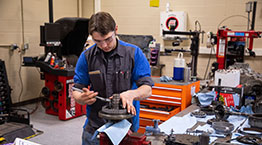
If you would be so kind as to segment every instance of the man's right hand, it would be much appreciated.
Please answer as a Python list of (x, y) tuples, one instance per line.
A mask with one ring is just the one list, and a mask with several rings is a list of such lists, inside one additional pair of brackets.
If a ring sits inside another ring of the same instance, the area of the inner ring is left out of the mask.
[(78, 91), (73, 91), (73, 97), (75, 98), (76, 102), (82, 105), (86, 105), (85, 104), (89, 105), (93, 104), (96, 100), (95, 96), (99, 95), (98, 94), (98, 92), (90, 91), (89, 89), (85, 88), (81, 89), (84, 91), (82, 93)]

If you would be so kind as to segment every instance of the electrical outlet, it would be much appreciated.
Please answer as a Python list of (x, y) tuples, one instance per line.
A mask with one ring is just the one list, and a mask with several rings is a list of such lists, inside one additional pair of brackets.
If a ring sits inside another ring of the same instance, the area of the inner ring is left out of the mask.
[(13, 51), (17, 49), (18, 48), (19, 48), (17, 44), (11, 44), (10, 50)]
[(23, 51), (27, 51), (25, 50), (29, 49), (29, 43), (25, 43), (23, 46), (22, 52)]

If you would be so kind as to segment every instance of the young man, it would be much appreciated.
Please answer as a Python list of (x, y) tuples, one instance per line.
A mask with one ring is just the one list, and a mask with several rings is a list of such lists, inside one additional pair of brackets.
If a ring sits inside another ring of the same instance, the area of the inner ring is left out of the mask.
[[(139, 101), (145, 99), (151, 95), (153, 82), (151, 78), (151, 73), (149, 64), (145, 56), (142, 52), (141, 49), (136, 46), (117, 39), (116, 35), (118, 28), (114, 20), (110, 14), (105, 12), (99, 12), (92, 15), (89, 21), (89, 32), (95, 44), (82, 53), (79, 58), (76, 66), (74, 79), (75, 87), (83, 90), (83, 93), (77, 91), (73, 91), (73, 96), (77, 102), (83, 105), (87, 103), (87, 118), (82, 137), (82, 144), (99, 144), (99, 140), (91, 140), (93, 133), (100, 127), (106, 123), (105, 119), (99, 117), (98, 113), (105, 104), (104, 102), (95, 98), (98, 95), (105, 98), (110, 98), (114, 93), (119, 93), (124, 108), (127, 108), (127, 111), (135, 115), (132, 119), (132, 130), (137, 131), (139, 127), (139, 110), (140, 106)], [(87, 89), (89, 85), (91, 89)]]

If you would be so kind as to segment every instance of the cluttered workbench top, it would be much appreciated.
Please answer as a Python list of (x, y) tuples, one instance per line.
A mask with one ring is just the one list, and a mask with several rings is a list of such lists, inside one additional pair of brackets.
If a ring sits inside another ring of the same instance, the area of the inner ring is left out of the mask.
[(156, 145), (160, 145), (176, 143), (186, 144), (187, 142), (191, 142), (190, 144), (198, 143), (203, 144), (212, 144), (219, 145), (224, 144), (228, 145), (239, 144), (261, 144), (261, 133), (258, 128), (256, 131), (252, 130), (248, 130), (250, 127), (249, 123), (249, 119), (247, 116), (243, 116), (238, 114), (228, 116), (227, 121), (209, 122), (217, 116), (213, 114), (205, 115), (205, 117), (194, 114), (200, 110), (200, 107), (194, 104), (188, 107), (184, 110), (162, 123), (159, 127), (160, 131), (166, 135), (160, 136), (149, 136), (146, 138)]
[[(159, 136), (149, 136), (147, 137), (152, 143), (158, 145), (167, 144), (198, 144), (202, 145), (211, 144), (219, 145), (246, 144), (262, 144), (262, 117), (261, 80), (261, 75), (254, 72), (247, 65), (241, 64), (236, 64), (228, 70), (219, 70), (214, 74), (215, 78), (210, 80), (205, 80), (192, 82), (188, 81), (175, 81), (167, 77), (153, 78), (155, 85), (152, 92), (152, 99), (165, 96), (164, 102), (175, 100), (174, 104), (179, 107), (180, 111), (175, 113), (171, 117), (164, 121), (160, 119), (159, 129), (163, 134)], [(183, 96), (183, 90), (191, 95)], [(193, 90), (200, 87), (195, 84), (197, 83), (201, 84), (201, 89)], [(188, 87), (181, 89), (184, 86)]]

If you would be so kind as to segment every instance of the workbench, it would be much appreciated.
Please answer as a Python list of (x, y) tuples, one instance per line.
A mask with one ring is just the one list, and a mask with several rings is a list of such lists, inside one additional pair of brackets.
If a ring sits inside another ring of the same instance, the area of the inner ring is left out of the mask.
[[(164, 145), (164, 143), (162, 143), (166, 137), (170, 134), (172, 128), (174, 130), (173, 134), (186, 134), (186, 130), (188, 129), (197, 130), (201, 130), (208, 127), (210, 129), (212, 129), (212, 127), (206, 123), (206, 120), (216, 117), (213, 115), (208, 115), (204, 118), (194, 118), (196, 117), (190, 115), (190, 113), (194, 111), (199, 109), (199, 108), (196, 104), (192, 104), (184, 110), (180, 112), (166, 121), (162, 123), (159, 127), (160, 131), (165, 133), (165, 135), (163, 136), (148, 136), (147, 139), (152, 142), (155, 142), (155, 145)], [(231, 138), (236, 138), (237, 136), (241, 136), (238, 132), (238, 130), (242, 130), (242, 128), (250, 126), (248, 124), (248, 120), (246, 117), (240, 116), (231, 115), (227, 120), (234, 125), (234, 130), (233, 128), (232, 134), (222, 137), (223, 136), (215, 133), (215, 132), (210, 135), (210, 144), (217, 144), (222, 143), (228, 140), (231, 140)], [(232, 143), (239, 144), (242, 144), (234, 140), (230, 142)], [(196, 134), (191, 134), (194, 135), (198, 135)]]
[[(147, 135), (147, 140), (152, 142), (150, 143), (153, 145), (165, 145), (164, 140), (166, 139), (167, 135), (149, 135), (148, 137)], [(194, 104), (187, 107), (187, 108), (180, 112), (175, 115), (175, 116), (180, 117), (182, 117), (187, 114), (197, 109), (198, 109), (200, 108), (196, 105)]]
[(148, 126), (153, 126), (153, 120), (159, 120), (159, 124), (167, 120), (181, 111), (187, 108), (191, 103), (191, 99), (194, 94), (199, 91), (200, 83), (200, 81), (184, 82), (177, 81), (165, 82), (161, 82), (159, 77), (153, 77), (154, 85), (152, 88), (152, 95), (148, 98), (147, 99), (140, 102), (140, 127), (138, 131), (138, 132), (143, 133), (145, 132), (145, 127)]

